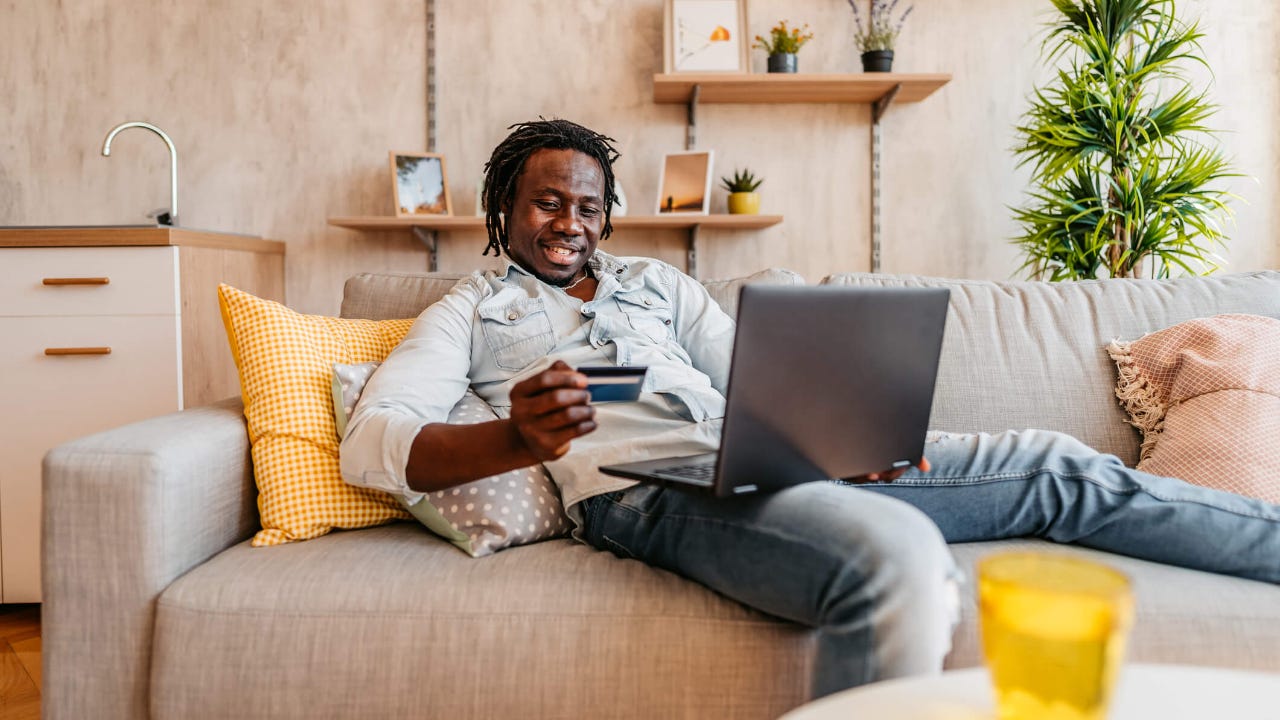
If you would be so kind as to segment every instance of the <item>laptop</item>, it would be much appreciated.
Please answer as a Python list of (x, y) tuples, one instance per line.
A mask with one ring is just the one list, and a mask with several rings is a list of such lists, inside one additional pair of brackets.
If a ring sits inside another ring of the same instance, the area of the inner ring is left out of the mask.
[(605, 474), (725, 497), (749, 493), (775, 491), (801, 483), (853, 477), (916, 464), (923, 455), (950, 294), (946, 288), (859, 287), (829, 286), (810, 287), (745, 285), (741, 292), (719, 452), (603, 466), (598, 469)]

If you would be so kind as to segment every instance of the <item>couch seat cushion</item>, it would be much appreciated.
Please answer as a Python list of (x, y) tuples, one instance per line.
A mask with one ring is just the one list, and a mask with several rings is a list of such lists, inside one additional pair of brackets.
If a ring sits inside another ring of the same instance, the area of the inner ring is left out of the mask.
[(1280, 672), (1280, 586), (1170, 566), (1073, 546), (1064, 546), (1033, 539), (957, 544), (951, 548), (968, 582), (962, 594), (962, 619), (946, 667), (969, 667), (982, 663), (974, 584), (976, 560), (994, 552), (1032, 550), (1065, 553), (1104, 563), (1125, 573), (1132, 580), (1136, 604), (1136, 618), (1127, 653), (1128, 662), (1188, 664)]
[[(602, 707), (617, 708), (609, 717), (774, 717), (804, 701), (808, 686), (811, 634), (801, 627), (771, 619), (668, 573), (563, 539), (519, 547), (476, 561), (415, 525), (400, 523), (365, 530), (337, 532), (308, 542), (260, 549), (240, 543), (175, 581), (158, 600), (152, 680), (152, 711), (155, 718), (319, 718), (404, 718), (585, 717)], [(446, 698), (428, 690), (453, 687)]]

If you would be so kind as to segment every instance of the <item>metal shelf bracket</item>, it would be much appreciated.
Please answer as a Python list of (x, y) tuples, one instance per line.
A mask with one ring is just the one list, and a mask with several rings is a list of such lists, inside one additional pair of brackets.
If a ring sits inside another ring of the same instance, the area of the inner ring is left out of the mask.
[(694, 150), (697, 140), (697, 110), (700, 93), (700, 84), (694, 84), (689, 99), (687, 109), (687, 121), (686, 150)]
[(698, 245), (699, 231), (700, 226), (696, 224), (690, 228), (689, 233), (687, 256), (687, 274), (694, 279), (698, 279), (697, 266)]
[(879, 124), (883, 116), (896, 97), (902, 89), (902, 83), (894, 85), (886, 94), (874, 102), (872, 106), (872, 119), (874, 124)]
[(437, 136), (437, 89), (436, 66), (436, 29), (435, 25), (436, 17), (436, 0), (425, 0), (426, 28), (426, 75), (427, 111), (426, 146), (428, 152), (435, 152), (435, 148)]
[(881, 271), (882, 230), (881, 221), (881, 149), (882, 145), (881, 120), (902, 88), (902, 84), (897, 84), (872, 104), (870, 183), (871, 203), (871, 231), (870, 272), (877, 273)]
[(418, 226), (413, 226), (411, 229), (414, 236), (418, 241), (424, 245), (428, 252), (428, 272), (436, 272), (438, 269), (438, 236), (437, 231), (428, 229)]

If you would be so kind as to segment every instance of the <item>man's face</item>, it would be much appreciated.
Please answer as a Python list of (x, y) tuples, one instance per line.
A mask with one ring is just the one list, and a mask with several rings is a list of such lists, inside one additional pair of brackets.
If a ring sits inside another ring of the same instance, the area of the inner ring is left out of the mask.
[(544, 282), (564, 287), (575, 279), (597, 247), (604, 220), (605, 179), (599, 163), (590, 156), (575, 150), (543, 149), (530, 154), (517, 181), (512, 204), (504, 209), (508, 239), (508, 254), (520, 266)]

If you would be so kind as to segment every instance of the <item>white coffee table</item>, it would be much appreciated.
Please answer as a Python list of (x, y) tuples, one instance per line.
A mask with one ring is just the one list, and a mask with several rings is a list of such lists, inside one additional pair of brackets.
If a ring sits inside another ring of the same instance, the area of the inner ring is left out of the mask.
[[(1208, 718), (1229, 718), (1233, 720), (1280, 720), (1280, 674), (1274, 674), (1188, 666), (1131, 664), (1124, 666), (1108, 720), (1204, 720)], [(882, 682), (830, 695), (787, 713), (781, 720), (847, 720), (854, 718), (881, 720), (990, 720), (995, 717), (993, 696), (986, 669), (976, 668), (946, 672), (940, 675)]]

